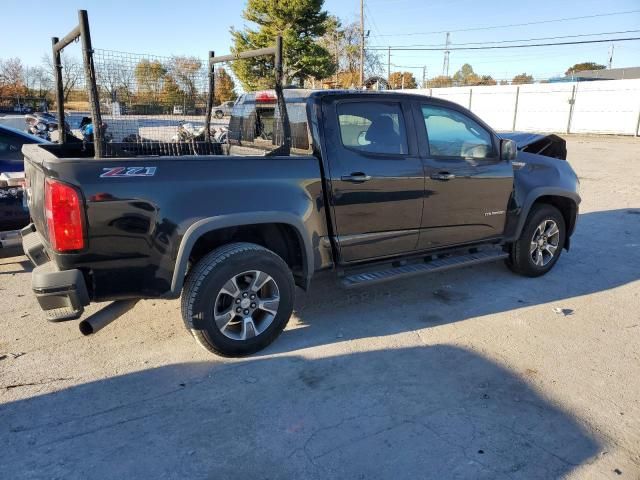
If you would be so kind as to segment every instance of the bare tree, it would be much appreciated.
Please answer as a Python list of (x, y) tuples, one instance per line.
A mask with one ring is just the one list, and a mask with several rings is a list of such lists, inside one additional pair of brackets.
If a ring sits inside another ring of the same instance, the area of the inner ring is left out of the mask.
[[(77, 59), (62, 52), (61, 57), (64, 101), (67, 101), (72, 90), (81, 82), (83, 75), (83, 66)], [(48, 70), (52, 83), (55, 83), (55, 66), (50, 55), (45, 54), (42, 58), (42, 65)]]
[[(360, 25), (355, 22), (343, 24), (341, 20), (334, 16), (329, 16), (327, 23), (327, 31), (317, 42), (331, 53), (337, 65), (336, 73), (337, 83), (345, 87), (359, 84), (360, 46)], [(365, 54), (365, 76), (382, 75), (385, 70), (379, 56), (375, 51), (367, 50)]]
[(25, 95), (26, 91), (24, 73), (24, 68), (20, 59), (16, 57), (5, 60), (0, 60), (0, 94), (8, 96)]
[(120, 85), (120, 73), (121, 67), (117, 62), (111, 61), (107, 61), (95, 64), (97, 83), (99, 87), (105, 91), (109, 99), (113, 102), (117, 101), (117, 96)]

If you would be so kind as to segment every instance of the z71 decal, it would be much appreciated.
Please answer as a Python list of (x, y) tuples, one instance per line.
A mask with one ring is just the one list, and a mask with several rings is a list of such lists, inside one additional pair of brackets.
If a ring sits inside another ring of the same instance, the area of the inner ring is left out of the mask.
[(155, 166), (151, 167), (121, 167), (103, 168), (104, 173), (100, 174), (100, 178), (111, 178), (115, 177), (119, 178), (126, 177), (124, 178), (133, 177), (141, 177), (154, 176), (156, 171), (156, 167)]

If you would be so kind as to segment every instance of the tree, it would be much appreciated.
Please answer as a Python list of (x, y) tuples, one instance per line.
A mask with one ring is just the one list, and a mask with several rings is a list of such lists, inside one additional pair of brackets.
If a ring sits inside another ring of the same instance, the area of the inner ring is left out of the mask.
[(485, 86), (497, 85), (497, 82), (492, 76), (488, 75), (482, 75), (479, 79), (477, 83), (474, 85)]
[(513, 85), (528, 84), (533, 83), (534, 79), (532, 75), (528, 75), (527, 73), (524, 73), (514, 76), (511, 82)]
[(167, 106), (182, 105), (184, 101), (184, 92), (178, 85), (174, 79), (168, 74), (164, 79), (162, 86), (162, 103)]
[(117, 95), (120, 85), (119, 72), (122, 66), (113, 61), (107, 61), (103, 63), (96, 63), (95, 65), (96, 75), (98, 86), (104, 90), (108, 98), (113, 102), (117, 101)]
[(168, 66), (168, 73), (174, 80), (180, 89), (184, 91), (188, 98), (193, 102), (197, 94), (197, 85), (203, 82), (205, 76), (202, 70), (202, 64), (200, 60), (194, 57), (189, 57), (177, 56), (172, 58)]
[(214, 100), (217, 106), (226, 101), (234, 100), (238, 97), (235, 91), (235, 83), (230, 75), (226, 71), (224, 68), (218, 68), (215, 72), (215, 98)]
[[(63, 93), (64, 102), (68, 101), (70, 95), (72, 91), (83, 76), (83, 68), (81, 63), (74, 57), (62, 52), (61, 55), (62, 73)], [(48, 71), (52, 85), (55, 85), (55, 67), (54, 67), (51, 55), (44, 54), (42, 58), (43, 67)]]
[(136, 80), (138, 92), (144, 100), (157, 102), (162, 91), (163, 85), (167, 70), (159, 61), (155, 60), (151, 61), (143, 59), (136, 65), (134, 73)]
[[(322, 9), (325, 0), (248, 0), (242, 18), (258, 25), (258, 29), (254, 30), (247, 27), (243, 30), (231, 29), (234, 45), (232, 49), (234, 53), (252, 49), (274, 46), (276, 35), (282, 35), (284, 55), (284, 83), (291, 81), (300, 85), (309, 77), (317, 79), (325, 78), (333, 73), (335, 66), (332, 56), (317, 40), (326, 32), (328, 13)], [(273, 58), (262, 57), (251, 59), (232, 61), (232, 69), (246, 91), (272, 87), (274, 83)]]
[(451, 87), (453, 84), (453, 79), (448, 76), (440, 75), (442, 76), (437, 76), (431, 79), (427, 82), (429, 88), (434, 88)]
[(15, 57), (0, 61), (0, 95), (5, 96), (15, 96), (26, 95), (28, 90), (25, 84), (24, 68), (19, 58)]
[[(327, 20), (327, 26), (325, 34), (318, 40), (319, 44), (328, 50), (332, 57), (335, 68), (332, 77), (328, 77), (323, 80), (337, 88), (346, 88), (360, 84), (360, 28), (359, 23), (353, 22), (345, 24), (337, 17), (330, 15)], [(377, 52), (373, 50), (365, 50), (365, 77), (376, 76), (383, 76), (385, 72)]]
[(581, 71), (592, 70), (601, 70), (607, 67), (604, 65), (598, 64), (594, 62), (584, 62), (575, 64), (567, 69), (566, 73), (564, 74), (568, 76), (576, 73)]
[(460, 86), (469, 85), (477, 82), (478, 78), (470, 64), (465, 63), (453, 76), (454, 85), (455, 84)]
[(416, 80), (414, 76), (411, 72), (394, 72), (389, 75), (389, 82), (391, 90), (392, 89), (417, 88), (417, 84)]

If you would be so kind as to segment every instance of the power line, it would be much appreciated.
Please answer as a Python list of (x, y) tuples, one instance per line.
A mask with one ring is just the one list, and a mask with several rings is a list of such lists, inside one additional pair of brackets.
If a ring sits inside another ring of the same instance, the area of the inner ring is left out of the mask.
[(515, 27), (553, 23), (576, 20), (621, 15), (640, 12), (639, 9), (626, 11), (605, 13), (583, 16), (573, 17), (569, 17), (539, 21), (516, 24), (497, 25), (481, 27), (476, 27), (461, 29), (451, 29), (439, 31), (419, 32), (385, 34), (379, 35), (383, 37), (400, 36), (412, 36), (421, 35), (440, 34), (450, 32), (461, 32), (487, 30), (493, 29)]
[[(521, 48), (535, 47), (554, 46), (568, 45), (589, 44), (611, 42), (619, 42), (640, 40), (640, 37), (627, 37), (625, 38), (615, 38), (591, 40), (587, 40), (568, 42), (544, 43), (509, 45), (497, 45), (477, 47), (443, 47), (435, 48), (413, 47), (392, 47), (393, 50), (398, 51), (436, 51), (483, 50), (498, 49)], [(369, 47), (369, 50), (386, 50), (390, 47)]]
[[(619, 31), (584, 34), (566, 35), (562, 36), (542, 37), (531, 38), (494, 41), (473, 42), (455, 43), (450, 43), (449, 46), (481, 45), (492, 44), (500, 44), (516, 42), (523, 42), (544, 40), (548, 40), (585, 37), (605, 35), (623, 34), (640, 32), (640, 30), (627, 30), (623, 31)], [(400, 45), (391, 45), (387, 46), (377, 45), (372, 45), (368, 48), (373, 48), (378, 47), (382, 48), (411, 47), (438, 47), (443, 44), (439, 43), (437, 44), (422, 44)]]

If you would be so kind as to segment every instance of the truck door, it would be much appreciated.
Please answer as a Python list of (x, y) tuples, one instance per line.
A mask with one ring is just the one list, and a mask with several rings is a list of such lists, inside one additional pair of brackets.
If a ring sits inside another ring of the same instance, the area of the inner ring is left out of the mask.
[(417, 246), (422, 212), (424, 188), (424, 172), (422, 162), (418, 154), (410, 103), (399, 100), (368, 97), (351, 97), (329, 101), (323, 104), (325, 144), (327, 155), (329, 193), (335, 238), (339, 248), (341, 261), (348, 262), (400, 254), (414, 250)]
[(494, 134), (469, 115), (460, 110), (442, 105), (416, 102), (417, 132), (425, 167), (425, 201), (419, 245), (421, 250), (498, 238), (502, 235), (505, 227), (507, 205), (513, 189), (513, 170), (510, 162), (499, 159), (499, 142)]

